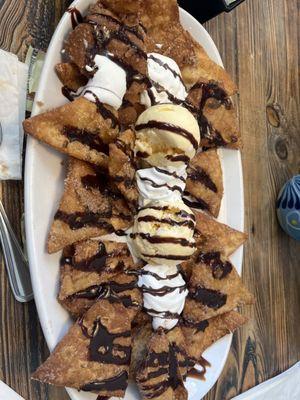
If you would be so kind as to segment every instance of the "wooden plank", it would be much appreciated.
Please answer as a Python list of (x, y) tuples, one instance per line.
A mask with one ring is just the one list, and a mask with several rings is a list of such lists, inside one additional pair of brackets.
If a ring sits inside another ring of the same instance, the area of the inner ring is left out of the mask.
[(275, 212), (275, 199), (283, 183), (294, 174), (299, 173), (300, 160), (299, 109), (298, 41), (297, 32), (297, 0), (283, 2), (279, 0), (248, 0), (229, 15), (222, 15), (207, 24), (208, 31), (215, 40), (224, 60), (226, 67), (236, 80), (239, 87), (238, 103), (240, 124), (244, 141), (243, 160), (245, 185), (246, 229), (251, 237), (245, 248), (243, 279), (256, 296), (256, 306), (242, 311), (252, 319), (242, 330), (235, 334), (230, 354), (223, 372), (217, 384), (205, 400), (228, 399), (285, 370), (300, 359), (300, 340), (297, 330), (299, 323), (297, 316), (300, 305), (299, 287), (300, 281), (300, 243), (288, 238), (281, 230), (278, 225)]
[[(1, 294), (0, 321), (0, 379), (3, 380), (27, 400), (64, 400), (69, 399), (64, 390), (36, 383), (30, 380), (31, 373), (45, 360), (49, 353), (42, 334), (34, 302), (25, 305), (15, 302), (9, 288), (1, 252), (0, 286)], [(64, 9), (69, 5), (70, 1), (50, 0), (44, 1), (27, 0), (5, 0), (0, 3), (0, 47), (18, 55), (21, 60), (25, 58), (27, 47), (30, 43), (38, 48), (46, 49), (51, 38), (55, 26), (59, 20)], [(21, 219), (23, 211), (23, 184), (19, 182), (1, 182), (1, 198), (10, 220), (20, 239), (21, 237)]]

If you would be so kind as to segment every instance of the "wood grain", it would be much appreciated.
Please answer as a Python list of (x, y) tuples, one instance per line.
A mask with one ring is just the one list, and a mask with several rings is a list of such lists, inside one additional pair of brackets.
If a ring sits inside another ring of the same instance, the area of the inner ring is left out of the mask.
[[(210, 400), (225, 400), (283, 371), (300, 359), (299, 313), (300, 307), (300, 244), (287, 237), (280, 229), (277, 223), (274, 206), (277, 193), (284, 182), (294, 174), (300, 172), (299, 73), (299, 37), (297, 22), (297, 0), (247, 0), (232, 13), (222, 15), (207, 23), (206, 27), (218, 46), (226, 67), (239, 85), (239, 95), (236, 101), (238, 107), (240, 124), (244, 140), (243, 160), (245, 183), (246, 229), (251, 237), (245, 249), (243, 276), (246, 283), (255, 294), (257, 299), (255, 306), (242, 311), (251, 318), (248, 325), (235, 334), (229, 356), (223, 372), (218, 382), (205, 399)], [(0, 282), (1, 293), (0, 316), (0, 378), (11, 386), (27, 400), (64, 400), (68, 398), (63, 390), (45, 386), (30, 381), (30, 374), (46, 357), (48, 353), (40, 327), (34, 303), (23, 305), (15, 302), (8, 286), (4, 264), (1, 257)], [(46, 50), (54, 29), (63, 11), (71, 2), (60, 0), (0, 0), (0, 47), (18, 54), (23, 60), (29, 43)], [(0, 195), (10, 218), (20, 238), (20, 222), (23, 210), (23, 192), (21, 183), (1, 183)]]

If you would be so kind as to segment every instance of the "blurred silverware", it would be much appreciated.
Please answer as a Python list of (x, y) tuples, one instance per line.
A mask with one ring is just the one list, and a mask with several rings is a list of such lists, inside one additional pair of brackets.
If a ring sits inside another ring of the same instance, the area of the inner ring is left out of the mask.
[(0, 145), (1, 145), (3, 138), (3, 131), (1, 121), (0, 122)]
[(28, 264), (27, 260), (8, 219), (1, 201), (0, 202), (0, 239), (9, 280), (13, 293), (17, 301), (22, 302), (28, 302), (33, 298), (33, 294)]

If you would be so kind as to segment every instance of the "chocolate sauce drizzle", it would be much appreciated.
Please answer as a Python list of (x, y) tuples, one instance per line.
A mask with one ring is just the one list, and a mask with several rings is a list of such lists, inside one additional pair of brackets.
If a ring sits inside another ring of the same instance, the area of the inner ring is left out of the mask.
[(177, 290), (179, 290), (179, 293), (181, 293), (185, 291), (186, 289), (186, 284), (178, 286), (175, 287), (165, 286), (157, 289), (154, 289), (150, 287), (144, 286), (144, 285), (140, 287), (143, 293), (149, 294), (155, 297), (162, 297)]
[(220, 291), (209, 289), (199, 286), (195, 287), (197, 288), (190, 288), (189, 293), (189, 297), (194, 300), (203, 304), (204, 305), (216, 310), (222, 307), (226, 304), (227, 299), (227, 295), (220, 292)]
[(97, 109), (100, 114), (105, 120), (110, 119), (111, 121), (111, 126), (113, 129), (117, 127), (120, 128), (118, 118), (107, 108), (101, 103), (99, 99), (93, 92), (89, 90), (85, 90), (84, 94), (90, 94), (94, 97), (96, 106), (97, 106)]
[(148, 275), (154, 277), (157, 281), (170, 280), (176, 278), (180, 273), (179, 269), (176, 273), (165, 276), (167, 277), (162, 277), (154, 272), (143, 269), (138, 269), (140, 270), (129, 270), (125, 272), (129, 275), (143, 276), (147, 276)]
[(146, 367), (154, 368), (160, 366), (157, 370), (152, 372), (148, 373), (146, 378), (140, 380), (140, 383), (145, 383), (149, 380), (155, 378), (165, 375), (168, 375), (164, 380), (160, 382), (155, 384), (143, 385), (142, 389), (147, 399), (155, 398), (160, 396), (169, 388), (176, 390), (182, 383), (182, 382), (179, 376), (179, 367), (176, 355), (176, 350), (174, 346), (170, 344), (168, 352), (155, 353), (155, 352), (150, 353), (146, 361)]
[(134, 239), (138, 236), (145, 240), (146, 240), (150, 243), (155, 244), (165, 244), (163, 243), (170, 244), (178, 244), (184, 247), (196, 247), (195, 243), (193, 243), (188, 240), (184, 238), (167, 237), (157, 236), (152, 236), (148, 233), (144, 233), (140, 232), (141, 233), (135, 233), (130, 235)]
[(188, 179), (189, 179), (193, 181), (202, 183), (205, 186), (212, 191), (216, 193), (218, 192), (218, 190), (215, 184), (212, 180), (210, 176), (207, 174), (205, 170), (200, 167), (199, 166), (195, 167), (190, 166), (189, 170), (188, 171)]
[(109, 151), (108, 145), (104, 143), (98, 133), (95, 133), (69, 125), (65, 125), (62, 130), (62, 134), (67, 137), (70, 142), (76, 141), (91, 148), (92, 149), (105, 154), (108, 155)]
[(167, 311), (159, 311), (152, 309), (151, 309), (144, 307), (144, 309), (148, 314), (153, 315), (153, 314), (161, 318), (166, 319), (178, 319), (180, 318), (180, 314), (176, 313), (174, 313)]
[[(102, 54), (106, 51), (108, 46), (112, 40), (116, 40), (126, 45), (140, 57), (146, 59), (147, 59), (147, 55), (143, 49), (128, 36), (128, 34), (132, 34), (136, 37), (141, 35), (137, 29), (139, 28), (129, 27), (117, 20), (118, 30), (106, 32), (101, 30), (101, 25), (95, 21), (90, 19), (89, 15), (86, 19), (86, 22), (94, 26), (95, 28), (93, 32), (94, 34), (95, 43), (94, 47), (91, 52), (90, 59), (91, 57), (91, 63), (96, 54)], [(106, 15), (105, 15), (106, 20), (111, 17)]]
[(151, 120), (146, 123), (137, 125), (135, 126), (135, 130), (138, 131), (145, 129), (156, 129), (165, 130), (169, 132), (174, 133), (183, 137), (189, 141), (191, 143), (195, 150), (197, 150), (199, 145), (193, 134), (181, 127), (174, 125), (170, 123), (159, 121)]
[(116, 339), (123, 338), (127, 338), (131, 337), (131, 332), (127, 331), (119, 333), (112, 333), (108, 331), (107, 327), (103, 325), (100, 319), (96, 320), (93, 325), (91, 335), (86, 328), (83, 323), (83, 318), (79, 322), (83, 333), (86, 337), (90, 339), (90, 343), (88, 347), (89, 351), (88, 356), (88, 360), (97, 362), (102, 363), (120, 365), (129, 365), (131, 353), (131, 346), (124, 346), (114, 342)]
[(176, 185), (172, 186), (171, 186), (167, 184), (158, 184), (149, 178), (140, 177), (138, 178), (142, 181), (149, 182), (150, 184), (153, 188), (161, 188), (166, 187), (168, 190), (173, 191), (179, 191), (177, 192), (181, 193), (183, 192), (182, 188)]
[(187, 376), (191, 378), (192, 378), (205, 381), (205, 376), (207, 369), (207, 367), (210, 367), (211, 365), (205, 358), (201, 357), (198, 361), (202, 368), (202, 370), (200, 371), (195, 368), (190, 369)]
[(71, 256), (65, 256), (63, 255), (60, 259), (60, 266), (69, 265), (71, 265), (72, 267), (73, 263), (73, 257)]
[(190, 162), (190, 158), (188, 156), (184, 155), (168, 155), (167, 154), (166, 159), (174, 162), (182, 162), (186, 164), (188, 164)]
[(83, 23), (84, 19), (80, 11), (75, 7), (71, 7), (67, 9), (67, 12), (70, 14), (71, 18), (72, 28), (75, 29), (79, 24)]
[[(201, 89), (202, 93), (198, 111), (197, 113), (198, 121), (201, 131), (201, 136), (207, 140), (210, 145), (221, 146), (225, 146), (228, 144), (223, 138), (221, 134), (215, 129), (204, 115), (204, 109), (208, 99), (212, 98), (218, 101), (219, 105), (224, 105), (227, 110), (231, 109), (233, 107), (232, 102), (225, 91), (216, 83), (212, 81), (208, 82), (198, 82), (192, 87), (191, 91)], [(233, 137), (232, 142), (236, 141), (238, 139)]]
[(105, 285), (94, 285), (82, 290), (77, 292), (67, 297), (71, 300), (76, 299), (86, 299), (93, 300), (97, 299), (106, 298), (108, 297), (108, 293), (107, 288)]
[(100, 242), (99, 245), (99, 249), (96, 254), (95, 254), (89, 258), (83, 260), (79, 262), (73, 262), (73, 267), (76, 269), (86, 271), (95, 271), (99, 272), (105, 267), (108, 254), (107, 255), (106, 249), (104, 243)]
[(158, 254), (154, 255), (143, 253), (142, 252), (142, 256), (148, 258), (169, 259), (167, 260), (182, 260), (182, 261), (190, 259), (191, 256), (187, 256), (173, 255), (168, 254), (164, 255), (160, 255)]
[[(145, 77), (138, 72), (134, 67), (127, 63), (122, 59), (117, 56), (107, 52), (108, 53), (104, 53), (106, 57), (107, 57), (121, 67), (126, 73), (126, 81), (127, 91), (131, 86), (134, 82), (144, 83)], [(133, 105), (129, 100), (124, 98), (122, 104), (122, 108), (125, 108), (129, 106), (133, 106)]]
[(89, 190), (94, 189), (99, 190), (102, 196), (106, 196), (114, 200), (124, 199), (123, 198), (122, 194), (117, 190), (114, 188), (112, 188), (107, 179), (107, 176), (101, 172), (100, 172), (96, 170), (95, 169), (96, 175), (89, 174), (84, 176), (81, 178), (81, 182), (83, 186), (86, 190)]
[(120, 21), (112, 16), (107, 14), (98, 12), (95, 12), (90, 15), (91, 16), (95, 15), (96, 16), (100, 16), (108, 21), (116, 24), (122, 29), (136, 36), (139, 40), (144, 41), (144, 35), (141, 33), (139, 28), (143, 26), (141, 24), (133, 26), (128, 26), (124, 24)]
[(170, 71), (173, 75), (175, 78), (180, 80), (183, 86), (185, 86), (185, 85), (181, 76), (181, 75), (174, 70), (166, 63), (165, 63), (160, 59), (152, 55), (150, 55), (149, 58), (156, 62), (156, 63), (162, 67), (166, 70)]
[(73, 294), (68, 297), (70, 299), (75, 299), (80, 298), (93, 300), (98, 299), (104, 298), (108, 300), (113, 303), (118, 302), (122, 303), (126, 308), (132, 308), (139, 307), (139, 303), (132, 298), (131, 295), (124, 295), (123, 292), (132, 290), (137, 288), (137, 282), (136, 280), (129, 283), (121, 284), (113, 281), (105, 283), (98, 285), (94, 285)]
[(197, 209), (205, 210), (210, 211), (210, 207), (208, 203), (206, 203), (203, 199), (199, 198), (196, 198), (190, 195), (191, 194), (185, 191), (184, 194), (183, 200), (186, 205), (192, 208)]
[(69, 214), (60, 210), (59, 209), (55, 215), (54, 219), (60, 220), (67, 224), (73, 230), (77, 230), (87, 226), (91, 227), (95, 227), (104, 229), (111, 234), (114, 230), (114, 226), (105, 221), (101, 220), (103, 218), (107, 218), (111, 217), (111, 212), (104, 213), (82, 212), (78, 212)]
[(126, 390), (128, 383), (128, 372), (124, 371), (118, 374), (118, 375), (101, 381), (97, 381), (89, 383), (81, 387), (82, 392), (83, 391), (87, 391), (98, 392), (103, 391), (107, 392), (108, 391), (112, 392), (122, 390)]
[(189, 319), (182, 317), (182, 318), (180, 321), (180, 325), (185, 327), (194, 329), (196, 332), (196, 333), (200, 332), (204, 332), (209, 325), (208, 319), (200, 322), (196, 322)]
[(177, 172), (172, 172), (158, 167), (154, 167), (155, 170), (163, 174), (171, 176), (182, 181), (183, 182), (185, 182), (185, 179), (177, 174), (175, 173)]
[(79, 93), (75, 92), (71, 89), (66, 86), (63, 86), (61, 90), (64, 97), (66, 97), (70, 102), (74, 101), (74, 99), (81, 96), (82, 92)]
[(138, 151), (136, 154), (137, 157), (140, 158), (147, 158), (151, 155), (146, 152), (144, 152)]
[[(148, 209), (159, 211), (166, 211), (170, 210), (170, 207), (168, 206), (144, 206), (146, 207), (142, 207), (137, 211), (140, 211)], [(183, 218), (189, 218), (195, 221), (195, 216), (193, 213), (189, 213), (184, 210), (181, 210), (173, 214)]]
[(212, 270), (212, 274), (215, 279), (217, 279), (221, 280), (228, 276), (231, 272), (233, 268), (231, 263), (228, 261), (222, 261), (220, 252), (216, 252), (204, 253), (200, 252), (196, 260), (197, 263), (203, 263), (209, 266)]
[(188, 219), (181, 221), (177, 221), (167, 218), (163, 218), (161, 219), (151, 215), (145, 215), (147, 216), (138, 217), (138, 222), (158, 222), (162, 224), (166, 224), (172, 226), (185, 226), (191, 229), (194, 229), (195, 225), (195, 223), (193, 220), (189, 219)]

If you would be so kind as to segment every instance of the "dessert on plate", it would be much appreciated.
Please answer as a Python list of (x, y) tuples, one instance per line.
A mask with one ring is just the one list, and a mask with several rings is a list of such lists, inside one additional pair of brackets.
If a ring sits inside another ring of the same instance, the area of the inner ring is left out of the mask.
[(74, 319), (74, 324), (43, 365), (32, 376), (41, 382), (96, 393), (101, 400), (124, 396), (129, 379), (135, 380), (144, 399), (184, 400), (189, 398), (185, 383), (187, 376), (202, 377), (209, 364), (202, 356), (203, 352), (218, 339), (246, 323), (246, 318), (236, 311), (237, 307), (253, 303), (253, 296), (244, 285), (229, 257), (246, 239), (246, 235), (218, 222), (223, 193), (223, 177), (218, 147), (240, 149), (241, 143), (235, 110), (231, 97), (237, 89), (225, 70), (210, 60), (204, 50), (180, 24), (178, 6), (176, 0), (101, 0), (90, 6), (85, 16), (79, 19), (66, 39), (61, 62), (56, 65), (55, 71), (62, 84), (62, 91), (67, 104), (24, 121), (24, 129), (28, 134), (68, 155), (67, 175), (63, 194), (49, 232), (47, 247), (49, 253), (62, 251), (58, 300)]

